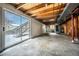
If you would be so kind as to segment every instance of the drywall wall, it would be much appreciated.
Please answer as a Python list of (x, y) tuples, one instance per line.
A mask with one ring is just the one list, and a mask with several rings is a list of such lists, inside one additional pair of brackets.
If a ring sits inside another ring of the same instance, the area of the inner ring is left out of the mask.
[(32, 19), (31, 20), (31, 37), (34, 37), (42, 34), (43, 33), (42, 26), (43, 24), (36, 20)]

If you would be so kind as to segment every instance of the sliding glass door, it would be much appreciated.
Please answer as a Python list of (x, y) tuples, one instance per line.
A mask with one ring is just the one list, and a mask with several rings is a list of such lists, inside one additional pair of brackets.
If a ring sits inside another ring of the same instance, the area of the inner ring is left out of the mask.
[(5, 10), (5, 14), (4, 12), (5, 16), (5, 47), (7, 47), (19, 42), (26, 39), (30, 37), (29, 34), (30, 36), (29, 32), (30, 34), (29, 28), (30, 30), (29, 20), (27, 18), (16, 14)]
[(29, 20), (26, 20), (29, 18), (22, 17), (22, 22), (21, 20), (22, 24), (21, 22), (22, 26), (21, 25), (22, 32), (21, 30), (22, 36), (21, 34), (22, 40), (26, 40), (24, 39), (29, 38), (30, 34), (29, 36), (30, 32), (30, 27)]

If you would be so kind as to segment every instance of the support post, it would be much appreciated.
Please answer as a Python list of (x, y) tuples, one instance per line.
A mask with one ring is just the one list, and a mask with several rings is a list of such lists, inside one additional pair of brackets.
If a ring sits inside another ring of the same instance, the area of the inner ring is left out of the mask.
[(71, 15), (71, 19), (72, 23), (71, 22), (72, 28), (72, 42), (74, 42), (74, 19), (73, 15)]
[(78, 37), (78, 16), (76, 16), (75, 19), (75, 33), (76, 41), (78, 41), (79, 40)]
[(67, 34), (67, 21), (65, 25), (66, 25), (66, 36)]

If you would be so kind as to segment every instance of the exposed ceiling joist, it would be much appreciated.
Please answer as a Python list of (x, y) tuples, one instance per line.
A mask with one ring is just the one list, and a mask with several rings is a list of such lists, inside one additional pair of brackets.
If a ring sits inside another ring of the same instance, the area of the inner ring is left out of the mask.
[[(45, 19), (47, 23), (50, 23), (51, 22), (50, 19), (54, 19), (52, 21), (56, 21), (56, 19), (60, 13), (61, 14), (62, 11), (62, 12), (65, 6), (65, 4), (64, 3), (19, 3), (19, 4), (15, 4), (15, 5), (13, 4), (14, 7), (16, 7), (16, 9), (19, 9), (21, 11), (26, 14), (36, 19), (36, 20), (43, 22)], [(49, 22), (50, 21), (50, 22)]]
[(18, 9), (22, 8), (27, 10), (32, 8), (41, 4), (42, 3), (37, 3), (33, 4), (35, 3), (29, 3), (31, 4), (28, 3), (24, 3), (26, 4), (22, 4), (17, 7), (17, 9)]
[(64, 5), (63, 4), (57, 5), (59, 4), (51, 4), (46, 7), (43, 7), (36, 10), (30, 11), (26, 11), (29, 13), (33, 13), (31, 14), (38, 13), (39, 13), (43, 11), (50, 10), (48, 9), (54, 10), (59, 9), (60, 6), (60, 9), (63, 5), (64, 8)]
[(47, 16), (42, 16), (44, 17), (40, 16), (36, 17), (38, 19), (45, 19), (54, 18), (58, 15), (49, 15)]
[(31, 16), (42, 16), (53, 15), (58, 14), (62, 12), (64, 8), (60, 8), (62, 9), (54, 10), (55, 11), (51, 10), (53, 11), (49, 11), (45, 13), (37, 14), (38, 15), (34, 14)]
[[(45, 6), (44, 3), (42, 3), (34, 7), (29, 9), (28, 11), (33, 11), (37, 9), (41, 8)], [(26, 11), (25, 10), (25, 12), (26, 12)]]
[(46, 21), (51, 21), (49, 20), (54, 19), (55, 21), (56, 17), (51, 17), (49, 18), (41, 18), (43, 19), (36, 18), (34, 19), (41, 21), (41, 22)]
[(30, 11), (26, 11), (29, 13), (36, 13), (44, 10), (52, 7), (54, 4), (52, 4), (46, 7), (45, 6), (36, 10)]
[(42, 22), (47, 25), (55, 24), (55, 21), (52, 21), (48, 22)]
[(17, 7), (16, 5), (16, 9), (20, 9), (24, 4), (25, 6), (25, 3), (23, 3), (19, 4)]

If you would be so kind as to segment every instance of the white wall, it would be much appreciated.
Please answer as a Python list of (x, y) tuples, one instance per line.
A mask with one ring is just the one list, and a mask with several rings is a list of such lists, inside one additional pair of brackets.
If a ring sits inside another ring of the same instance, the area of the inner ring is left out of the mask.
[(31, 37), (37, 36), (42, 34), (43, 33), (42, 24), (41, 22), (40, 24), (40, 22), (33, 19), (31, 19)]

